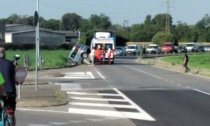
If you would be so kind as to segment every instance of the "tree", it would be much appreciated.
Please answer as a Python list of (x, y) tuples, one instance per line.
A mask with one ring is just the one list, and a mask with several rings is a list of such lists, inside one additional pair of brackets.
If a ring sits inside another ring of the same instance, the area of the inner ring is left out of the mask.
[(159, 46), (163, 46), (163, 43), (166, 42), (175, 42), (175, 37), (170, 33), (158, 32), (160, 33), (158, 33), (152, 38), (152, 42), (159, 45)]
[(63, 31), (64, 30), (70, 30), (75, 31), (79, 29), (81, 25), (81, 18), (82, 20), (81, 16), (78, 15), (74, 13), (67, 13), (66, 15), (65, 13), (62, 17), (62, 21), (61, 22)]
[(99, 16), (94, 14), (95, 15), (91, 15), (91, 17), (89, 19), (91, 24), (95, 29), (106, 30), (111, 26), (111, 22), (109, 17), (104, 15), (105, 14), (100, 14)]
[(50, 19), (49, 20), (45, 20), (40, 23), (40, 25), (41, 27), (50, 29), (55, 30), (59, 30), (60, 28), (60, 20)]
[(132, 25), (130, 29), (132, 29), (130, 31), (130, 35), (129, 40), (132, 41), (136, 42), (140, 41), (144, 41), (145, 37), (144, 24), (135, 24), (133, 25)]
[(30, 25), (34, 25), (34, 16), (28, 16), (24, 15), (26, 16), (21, 16), (18, 22), (20, 24)]
[(198, 22), (195, 27), (196, 30), (198, 35), (198, 41), (209, 42), (210, 40), (210, 35), (209, 37), (210, 31), (210, 17), (207, 13), (205, 16), (206, 17), (204, 17), (199, 21)]
[(179, 41), (191, 41), (191, 30), (187, 24), (186, 23), (182, 23), (180, 20), (177, 25), (176, 25), (174, 30), (174, 34), (178, 40)]
[(6, 23), (11, 24), (18, 24), (21, 17), (16, 14), (14, 14), (10, 15), (6, 20)]
[(152, 19), (151, 15), (147, 15), (145, 20), (144, 23), (144, 29), (145, 31), (149, 30), (152, 24)]
[[(153, 25), (156, 25), (160, 30), (158, 31), (165, 31), (166, 21), (167, 14), (159, 14), (155, 16), (152, 20)], [(172, 25), (172, 18), (170, 14), (169, 20), (170, 18), (169, 24), (171, 28)]]
[(90, 21), (87, 19), (82, 19), (81, 22), (81, 26), (79, 30), (82, 32), (86, 32), (90, 29), (92, 28), (91, 25)]

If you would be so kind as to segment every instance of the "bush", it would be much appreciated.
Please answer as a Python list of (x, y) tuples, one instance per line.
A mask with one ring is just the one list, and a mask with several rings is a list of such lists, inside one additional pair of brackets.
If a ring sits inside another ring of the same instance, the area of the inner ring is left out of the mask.
[(20, 44), (6, 43), (1, 43), (0, 46), (5, 48), (7, 50), (27, 50), (34, 49), (35, 48), (35, 44), (26, 43)]
[(168, 33), (158, 32), (154, 37), (153, 35), (152, 41), (154, 44), (158, 44), (159, 46), (163, 46), (164, 42), (174, 42), (175, 41), (175, 37), (170, 33)]
[[(28, 50), (35, 49), (35, 44), (31, 43), (22, 43), (18, 44), (8, 43), (0, 43), (0, 47), (3, 47), (7, 50)], [(60, 49), (71, 50), (74, 45), (72, 45), (68, 43), (64, 43), (59, 45), (55, 45), (51, 47), (50, 47), (46, 45), (42, 45), (41, 44), (40, 49), (50, 50), (49, 49), (53, 50)]]
[(69, 50), (73, 48), (73, 45), (72, 45), (68, 43), (62, 43), (64, 44), (57, 45), (57, 49), (62, 49)]

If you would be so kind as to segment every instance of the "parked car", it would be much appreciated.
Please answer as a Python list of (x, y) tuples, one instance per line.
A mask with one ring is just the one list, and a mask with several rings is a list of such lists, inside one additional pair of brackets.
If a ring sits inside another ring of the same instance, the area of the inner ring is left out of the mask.
[(148, 54), (160, 54), (161, 53), (161, 49), (159, 48), (157, 44), (151, 44), (147, 47), (146, 52)]
[(121, 46), (116, 46), (114, 54), (116, 56), (126, 56), (126, 51), (125, 47)]
[(199, 46), (197, 52), (205, 52), (204, 46)]
[(182, 53), (187, 52), (187, 50), (186, 46), (179, 46), (178, 49), (178, 53)]
[(204, 45), (204, 49), (206, 52), (210, 52), (210, 45), (206, 45), (205, 47)]

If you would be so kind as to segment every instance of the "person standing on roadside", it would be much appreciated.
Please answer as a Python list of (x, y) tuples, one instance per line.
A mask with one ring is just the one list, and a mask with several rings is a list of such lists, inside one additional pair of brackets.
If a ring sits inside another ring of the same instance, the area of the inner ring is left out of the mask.
[(188, 66), (189, 58), (187, 52), (185, 50), (184, 58), (183, 65), (185, 68), (185, 72), (188, 72), (190, 70)]
[(103, 60), (103, 64), (105, 64), (105, 61), (106, 51), (104, 46), (102, 46), (102, 52)]
[(3, 87), (5, 98), (3, 101), (4, 101), (4, 107), (8, 110), (10, 110), (10, 112), (8, 113), (11, 117), (13, 121), (13, 126), (15, 126), (15, 118), (16, 102), (16, 92), (15, 75), (15, 67), (13, 62), (6, 59), (5, 60), (6, 56), (6, 53), (4, 48), (0, 47), (0, 71), (5, 81), (4, 84), (4, 89)]
[(108, 52), (107, 50), (108, 56), (108, 64), (111, 64), (111, 57), (112, 51), (110, 47), (108, 47)]
[(91, 58), (92, 64), (93, 66), (94, 64), (95, 60), (94, 62), (95, 58), (95, 47), (93, 47), (90, 54)]
[(102, 46), (98, 45), (96, 51), (95, 49), (95, 53), (96, 59), (98, 64), (101, 64), (101, 58), (102, 52), (101, 47)]

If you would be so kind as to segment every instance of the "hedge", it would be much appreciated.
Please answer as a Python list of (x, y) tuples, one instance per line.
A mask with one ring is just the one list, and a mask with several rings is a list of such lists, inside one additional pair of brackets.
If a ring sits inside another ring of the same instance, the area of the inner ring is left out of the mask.
[[(27, 43), (14, 44), (12, 43), (0, 43), (0, 47), (3, 47), (7, 50), (28, 50), (35, 49), (35, 44)], [(73, 45), (72, 45), (68, 43), (61, 43), (63, 44), (56, 45), (52, 47), (50, 47), (46, 45), (42, 45), (41, 44), (40, 49), (50, 50), (59, 49), (69, 50), (72, 49)]]

